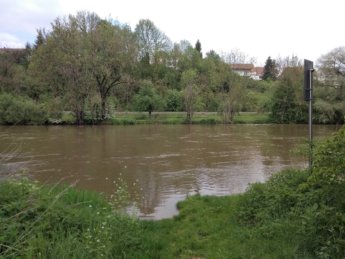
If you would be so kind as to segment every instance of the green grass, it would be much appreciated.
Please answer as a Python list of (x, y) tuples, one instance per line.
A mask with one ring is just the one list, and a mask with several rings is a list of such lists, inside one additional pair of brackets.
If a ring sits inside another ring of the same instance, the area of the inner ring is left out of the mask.
[(145, 240), (143, 222), (112, 210), (112, 206), (102, 197), (98, 194), (90, 192), (82, 191), (67, 187), (52, 187), (40, 186), (27, 182), (8, 182), (0, 182), (0, 258), (124, 258), (155, 258), (155, 250), (148, 247), (150, 243)]
[[(183, 112), (156, 112), (152, 113), (151, 118), (147, 113), (126, 112), (115, 114), (114, 118), (104, 122), (105, 124), (122, 125), (149, 124), (187, 124), (186, 118), (186, 114)], [(254, 113), (241, 113), (236, 115), (233, 123), (238, 124), (259, 124), (270, 123), (268, 114)], [(192, 124), (206, 124), (210, 125), (215, 124), (224, 124), (223, 119), (221, 115), (213, 112), (199, 112), (194, 114), (192, 121)]]
[(235, 116), (234, 121), (235, 124), (264, 124), (271, 123), (268, 113), (240, 113), (239, 115)]
[(164, 220), (157, 222), (151, 222), (147, 223), (151, 227), (148, 232), (154, 233), (157, 239), (163, 240), (163, 248), (160, 253), (161, 258), (293, 258), (295, 250), (297, 244), (294, 240), (292, 231), (284, 232), (284, 235), (267, 238), (256, 234), (252, 228), (238, 224), (236, 213), (238, 207), (237, 206), (240, 196), (215, 197), (207, 196), (203, 197), (199, 196), (194, 196), (178, 204), (181, 213), (173, 219)]
[(242, 196), (210, 197), (192, 196), (185, 201), (178, 203), (179, 215), (173, 218), (159, 221), (142, 221), (113, 211), (111, 206), (100, 194), (68, 188), (39, 186), (28, 182), (1, 182), (0, 187), (0, 214), (1, 218), (0, 237), (0, 255), (9, 258), (21, 257), (28, 258), (42, 257), (47, 258), (69, 258), (73, 257), (82, 258), (102, 257), (111, 258), (272, 258), (293, 258), (297, 244), (294, 229), (289, 225), (285, 225), (275, 234), (265, 236), (256, 233), (252, 227), (240, 224), (237, 217), (238, 204)]
[(39, 257), (48, 258), (94, 258), (199, 258), (282, 258), (293, 257), (295, 245), (294, 239), (284, 231), (284, 236), (277, 238), (268, 238), (255, 235), (252, 228), (238, 224), (236, 211), (240, 196), (216, 197), (209, 197), (193, 196), (178, 204), (181, 213), (176, 218), (157, 221), (142, 221), (113, 211), (109, 203), (101, 196), (95, 193), (77, 190), (69, 187), (53, 187), (41, 186), (28, 182), (14, 182), (8, 181), (0, 183), (0, 257), (9, 258), (35, 258)]
[[(192, 196), (178, 203), (179, 214), (173, 218), (156, 221), (143, 221), (120, 213), (99, 194), (68, 187), (53, 187), (41, 186), (25, 181), (5, 181), (0, 183), (0, 258), (135, 258), (297, 258), (315, 258), (314, 252), (303, 248), (304, 235), (302, 231), (305, 220), (293, 213), (292, 209), (300, 196), (296, 196), (294, 191), (306, 178), (307, 174), (294, 170), (282, 173), (266, 184), (256, 184), (245, 194), (221, 197), (207, 196)], [(340, 256), (345, 253), (340, 251)]]

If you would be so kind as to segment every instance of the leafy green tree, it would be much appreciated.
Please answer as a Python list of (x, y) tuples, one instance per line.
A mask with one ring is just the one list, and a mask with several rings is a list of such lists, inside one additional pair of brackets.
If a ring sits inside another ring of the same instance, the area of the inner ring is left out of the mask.
[(271, 109), (271, 116), (270, 114), (272, 120), (279, 123), (304, 122), (306, 121), (307, 107), (303, 99), (301, 86), (303, 85), (303, 67), (290, 67), (285, 69), (280, 77), (278, 82), (272, 98)]
[(273, 96), (271, 111), (271, 115), (270, 115), (273, 121), (280, 123), (288, 123), (295, 122), (295, 110), (296, 106), (295, 101), (295, 95), (293, 89), (289, 87), (285, 84), (281, 82), (279, 82)]
[(178, 78), (178, 71), (172, 67), (170, 66), (171, 60), (171, 52), (160, 51), (155, 54), (157, 62), (151, 65), (152, 76), (151, 77), (152, 81), (156, 84), (160, 84), (161, 85), (163, 84), (171, 88), (175, 86), (176, 86)]
[(15, 95), (23, 95), (31, 93), (31, 89), (28, 83), (28, 78), (26, 72), (30, 57), (31, 52), (31, 48), (27, 45), (26, 49), (9, 49), (5, 48), (0, 50), (0, 92), (4, 92), (11, 93)]
[(202, 52), (201, 44), (199, 40), (198, 39), (195, 45), (195, 49), (199, 54), (201, 58), (203, 57)]
[(220, 80), (218, 84), (219, 94), (218, 93), (220, 105), (219, 106), (219, 110), (223, 116), (223, 121), (226, 123), (233, 123), (234, 115), (240, 111), (242, 107), (243, 103), (244, 95), (244, 87), (242, 84), (241, 78), (236, 74), (231, 71), (229, 67), (225, 67), (221, 75)]
[(76, 123), (81, 124), (84, 120), (86, 101), (93, 88), (92, 73), (93, 68), (91, 61), (90, 41), (88, 39), (90, 32), (95, 30), (97, 25), (100, 20), (98, 16), (91, 13), (80, 12), (75, 16), (70, 15), (64, 19), (58, 18), (52, 24), (52, 31), (46, 37), (46, 42), (34, 51), (29, 69), (31, 68), (32, 75), (39, 78), (45, 85), (47, 92), (51, 91), (54, 96), (59, 96), (64, 99), (70, 108), (74, 111), (76, 118)]
[(173, 112), (180, 111), (182, 107), (182, 97), (180, 92), (174, 89), (170, 90), (168, 90), (165, 98), (166, 110), (167, 111), (171, 111)]
[(154, 110), (161, 109), (164, 105), (161, 98), (157, 93), (151, 81), (144, 81), (142, 86), (139, 90), (138, 94), (134, 96), (134, 108), (138, 111), (146, 111), (148, 112), (150, 117), (151, 117), (151, 115)]
[(196, 108), (199, 90), (197, 86), (197, 74), (195, 70), (188, 70), (182, 73), (181, 83), (184, 89), (183, 92), (184, 100), (184, 104), (186, 112), (186, 119), (190, 124), (192, 121), (193, 115)]
[(44, 29), (38, 29), (37, 32), (37, 34), (34, 45), (33, 46), (34, 49), (36, 49), (45, 43), (46, 39), (46, 35), (47, 35)]
[[(85, 110), (91, 111), (91, 115), (93, 110), (99, 110), (99, 118), (104, 119), (107, 114), (107, 101), (115, 87), (124, 82), (128, 82), (128, 75), (133, 73), (133, 64), (135, 64), (137, 57), (137, 50), (136, 39), (130, 28), (126, 26), (114, 25), (109, 21), (100, 19), (96, 14), (91, 13), (79, 12), (76, 16), (72, 16), (62, 19), (58, 18), (52, 25), (52, 31), (45, 35), (44, 44), (39, 45), (35, 51), (32, 58), (31, 71), (33, 78), (40, 78), (40, 81), (45, 83), (46, 92), (50, 92), (54, 97), (58, 96), (66, 102), (67, 108), (71, 109), (76, 113), (77, 123), (82, 123), (84, 119)], [(99, 94), (99, 99), (93, 96)]]
[(276, 80), (278, 75), (277, 65), (276, 64), (275, 60), (271, 59), (271, 57), (269, 56), (266, 61), (264, 68), (264, 70), (262, 78), (264, 80)]
[(108, 21), (103, 20), (98, 22), (94, 31), (90, 32), (89, 36), (90, 42), (90, 50), (92, 54), (91, 61), (93, 67), (92, 72), (96, 83), (100, 98), (100, 107), (101, 119), (105, 119), (107, 113), (106, 108), (107, 100), (111, 93), (111, 90), (116, 86), (125, 83), (122, 76), (126, 73), (129, 73), (131, 64), (135, 63), (136, 53), (136, 48), (133, 35), (128, 27), (122, 27), (113, 25)]
[(181, 57), (178, 63), (178, 68), (181, 73), (181, 74), (186, 71), (192, 69), (196, 71), (197, 72), (201, 70), (202, 64), (202, 59), (199, 52), (193, 48), (192, 47), (188, 47), (190, 48), (187, 48)]
[(319, 122), (328, 123), (344, 123), (345, 107), (345, 47), (339, 47), (322, 56), (318, 61), (318, 72), (317, 70), (318, 79), (315, 83), (315, 92), (314, 90), (315, 102), (316, 118)]

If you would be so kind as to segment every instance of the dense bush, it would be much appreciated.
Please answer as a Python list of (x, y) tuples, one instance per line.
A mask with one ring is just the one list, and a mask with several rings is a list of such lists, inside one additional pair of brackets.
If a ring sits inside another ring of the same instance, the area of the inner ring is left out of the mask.
[(15, 97), (9, 94), (2, 94), (0, 97), (0, 124), (11, 124), (9, 125), (17, 124), (43, 124), (47, 121), (48, 117), (47, 113), (45, 109), (42, 105), (37, 104), (32, 100), (28, 98), (20, 97)]
[(306, 206), (303, 222), (305, 236), (303, 246), (308, 249), (315, 250), (319, 256), (338, 256), (340, 257), (345, 255), (345, 162), (345, 126), (333, 136), (317, 147), (315, 152), (313, 172), (306, 183), (300, 188), (304, 195), (302, 195), (301, 204), (302, 211)]
[(280, 83), (274, 93), (271, 102), (271, 118), (273, 122), (280, 123), (302, 123), (307, 121), (307, 106), (299, 103), (296, 97), (294, 90), (291, 86)]
[(182, 110), (182, 98), (181, 93), (176, 90), (168, 90), (165, 99), (166, 106), (165, 109), (167, 111), (171, 111), (173, 112)]
[(299, 241), (298, 254), (309, 254), (321, 258), (342, 258), (345, 254), (345, 143), (345, 126), (339, 132), (317, 147), (314, 156), (314, 164), (312, 172), (308, 170), (290, 170), (284, 171), (274, 176), (266, 184), (254, 184), (241, 198), (237, 215), (239, 221), (246, 225), (253, 226), (257, 234), (265, 234), (278, 235), (280, 230), (288, 225), (295, 232), (295, 236)]
[(256, 183), (252, 185), (246, 193), (244, 193), (240, 202), (240, 211), (238, 212), (239, 220), (244, 223), (254, 226), (260, 226), (268, 221), (287, 216), (299, 200), (299, 195), (296, 190), (300, 184), (305, 183), (307, 176), (307, 172), (297, 170), (289, 169), (275, 175), (266, 183)]

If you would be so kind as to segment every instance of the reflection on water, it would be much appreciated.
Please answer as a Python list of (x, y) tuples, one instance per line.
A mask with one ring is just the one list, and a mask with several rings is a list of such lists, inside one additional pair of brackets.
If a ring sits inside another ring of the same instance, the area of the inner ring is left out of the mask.
[[(62, 180), (71, 183), (79, 180), (77, 187), (103, 192), (108, 195), (114, 193), (115, 184), (119, 177), (126, 183), (138, 207), (139, 215), (146, 218), (162, 218), (169, 217), (177, 213), (175, 206), (177, 201), (182, 200), (188, 195), (199, 193), (203, 195), (220, 195), (240, 193), (246, 189), (249, 183), (265, 181), (273, 173), (288, 166), (301, 167), (306, 166), (306, 159), (294, 156), (291, 151), (299, 145), (307, 141), (307, 125), (223, 125), (211, 126), (189, 125), (140, 125), (130, 126), (38, 127), (0, 127), (0, 151), (3, 157), (10, 154), (8, 147), (12, 145), (20, 146), (20, 154), (11, 160), (0, 162), (0, 175), (9, 170), (27, 169), (32, 177), (44, 183), (54, 183)], [(314, 130), (316, 136), (327, 136), (336, 130), (335, 126), (316, 126)]]

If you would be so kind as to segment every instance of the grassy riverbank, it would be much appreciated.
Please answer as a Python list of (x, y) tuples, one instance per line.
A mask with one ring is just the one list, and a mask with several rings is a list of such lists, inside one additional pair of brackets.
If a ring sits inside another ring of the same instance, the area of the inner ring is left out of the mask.
[(106, 201), (101, 195), (84, 191), (78, 191), (72, 187), (41, 186), (27, 181), (0, 181), (0, 257), (11, 258), (179, 258), (343, 258), (345, 254), (345, 128), (343, 127), (337, 134), (316, 148), (312, 173), (306, 170), (287, 170), (275, 175), (266, 183), (255, 183), (245, 194), (223, 197), (193, 196), (178, 204), (180, 214), (174, 218), (158, 221), (142, 221), (122, 214), (115, 208), (116, 200)]
[[(108, 124), (123, 125), (148, 124), (187, 124), (186, 118), (186, 114), (182, 112), (156, 112), (149, 116), (148, 113), (126, 112), (116, 113), (115, 117), (102, 123)], [(248, 112), (237, 114), (234, 118), (233, 123), (238, 124), (261, 124), (270, 123), (269, 114), (265, 113), (252, 113)], [(198, 112), (194, 114), (191, 124), (224, 124), (223, 118), (220, 114), (216, 113), (208, 112)]]
[(194, 196), (178, 204), (180, 211), (180, 215), (172, 219), (157, 221), (141, 221), (113, 211), (108, 203), (98, 195), (87, 192), (77, 191), (73, 188), (55, 188), (39, 187), (34, 184), (26, 182), (5, 182), (0, 185), (1, 202), (0, 255), (9, 258), (15, 257), (34, 258), (40, 257), (45, 258), (101, 258), (195, 258), (234, 258), (267, 257), (272, 258), (293, 257), (297, 243), (293, 229), (282, 235), (266, 238), (255, 233), (255, 229), (248, 226), (239, 224), (237, 213), (240, 196), (216, 197), (206, 197)]

